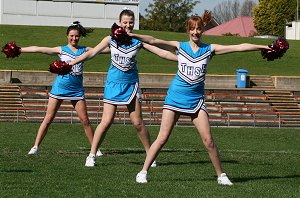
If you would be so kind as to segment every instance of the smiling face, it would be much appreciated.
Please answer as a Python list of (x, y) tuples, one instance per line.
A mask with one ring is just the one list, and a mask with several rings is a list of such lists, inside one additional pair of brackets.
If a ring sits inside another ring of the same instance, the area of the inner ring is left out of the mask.
[(200, 42), (200, 41), (202, 34), (204, 31), (202, 19), (198, 16), (193, 16), (188, 20), (187, 29), (187, 33), (189, 34), (190, 40), (196, 43)]
[(78, 30), (72, 29), (74, 30), (70, 30), (67, 36), (68, 42), (68, 44), (74, 47), (76, 47), (78, 45), (80, 37), (79, 32)]
[(134, 25), (134, 16), (124, 15), (122, 17), (121, 15), (120, 26), (124, 28), (127, 33), (131, 33), (133, 31)]

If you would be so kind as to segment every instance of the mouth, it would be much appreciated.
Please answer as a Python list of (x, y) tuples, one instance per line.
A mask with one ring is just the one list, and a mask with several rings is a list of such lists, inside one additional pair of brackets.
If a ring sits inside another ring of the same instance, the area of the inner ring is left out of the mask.
[(131, 33), (132, 31), (132, 29), (130, 28), (125, 28), (125, 30), (127, 33)]
[(200, 37), (200, 35), (192, 35), (191, 37), (194, 39), (199, 39)]

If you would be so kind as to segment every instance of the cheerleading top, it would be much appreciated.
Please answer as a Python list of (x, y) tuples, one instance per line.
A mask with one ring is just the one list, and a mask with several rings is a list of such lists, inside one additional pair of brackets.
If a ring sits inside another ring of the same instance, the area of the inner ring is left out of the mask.
[(124, 45), (117, 43), (117, 41), (112, 38), (110, 40), (111, 59), (111, 63), (108, 71), (107, 78), (107, 82), (126, 83), (134, 83), (139, 81), (137, 65), (137, 58), (138, 52), (142, 46), (142, 42), (134, 38), (132, 38), (131, 43), (130, 45)]
[(136, 39), (132, 38), (130, 45), (122, 45), (112, 38), (110, 40), (111, 59), (111, 63), (108, 72), (104, 92), (104, 97), (103, 102), (115, 105), (129, 105), (136, 95), (141, 101), (141, 91), (139, 87), (139, 81), (137, 65), (137, 56), (138, 52), (142, 46), (142, 42)]
[(169, 109), (180, 112), (187, 113), (193, 113), (197, 112), (201, 108), (205, 109), (204, 98), (204, 82), (208, 64), (214, 53), (211, 50), (211, 45), (202, 43), (197, 51), (194, 53), (189, 43), (190, 42), (180, 42), (178, 51), (177, 55), (178, 59), (178, 70), (176, 75), (169, 87), (165, 101), (164, 108)]
[[(69, 73), (65, 75), (57, 75), (51, 89), (50, 96), (51, 97), (55, 98), (60, 99), (79, 100), (84, 99), (83, 78), (83, 63), (78, 63), (72, 67), (72, 71)], [(61, 52), (59, 56), (61, 61), (64, 61), (68, 63), (72, 61), (81, 55), (86, 52), (87, 48), (86, 47), (78, 46), (77, 50), (78, 51), (74, 52), (66, 45), (67, 46), (61, 46)]]

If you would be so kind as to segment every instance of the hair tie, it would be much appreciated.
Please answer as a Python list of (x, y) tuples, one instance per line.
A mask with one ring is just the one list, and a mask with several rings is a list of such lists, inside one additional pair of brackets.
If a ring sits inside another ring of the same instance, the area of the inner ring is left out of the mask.
[(70, 26), (77, 26), (81, 23), (78, 21), (74, 21), (76, 22), (72, 22)]
[(131, 10), (127, 7), (124, 7), (123, 10)]

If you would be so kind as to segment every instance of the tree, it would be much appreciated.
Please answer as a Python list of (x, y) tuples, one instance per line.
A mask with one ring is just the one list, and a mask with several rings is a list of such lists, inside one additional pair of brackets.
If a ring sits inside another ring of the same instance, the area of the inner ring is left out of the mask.
[(243, 16), (253, 16), (253, 9), (256, 5), (256, 3), (252, 0), (245, 0), (241, 8), (240, 15)]
[(213, 15), (215, 19), (221, 23), (223, 23), (231, 20), (235, 18), (239, 15), (240, 9), (240, 4), (239, 0), (235, 0), (232, 2), (231, 0), (227, 0), (220, 3), (218, 5), (214, 7), (213, 11)]
[(271, 35), (284, 36), (285, 29), (285, 25), (287, 21), (291, 21), (295, 19), (296, 12), (296, 8), (297, 0), (260, 0), (258, 4), (254, 9), (254, 25), (259, 34), (264, 35)]
[(140, 29), (148, 29), (162, 31), (169, 31), (184, 32), (186, 29), (186, 21), (193, 9), (196, 4), (200, 3), (200, 1), (190, 0), (154, 0), (153, 4), (149, 4), (149, 8), (145, 9), (146, 13), (145, 18), (142, 19), (142, 23), (140, 25)]
[(240, 5), (240, 1), (238, 0), (233, 0), (235, 1), (229, 0), (227, 0), (220, 3), (216, 6), (214, 7), (213, 11), (213, 15), (216, 20), (221, 23), (223, 23), (231, 20), (239, 16), (252, 16), (252, 10), (253, 8), (256, 4), (254, 0), (245, 0), (242, 5), (241, 7)]

